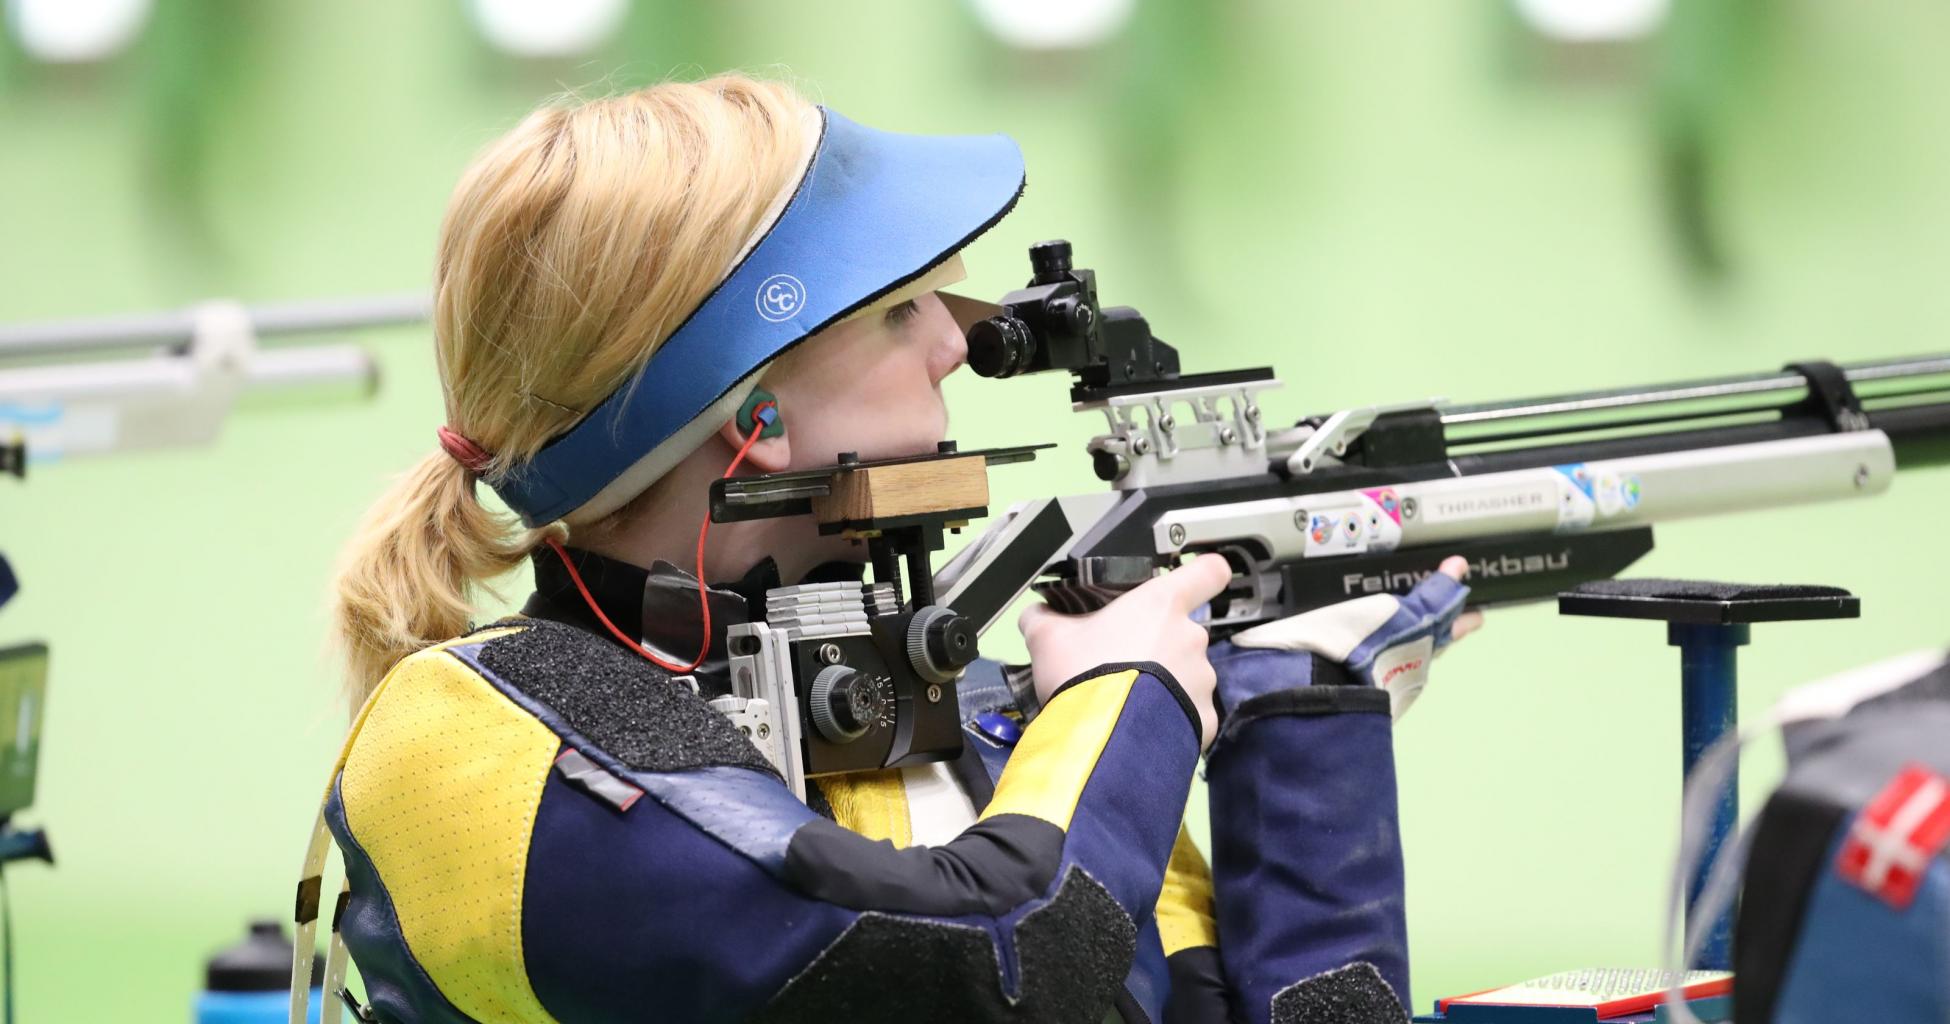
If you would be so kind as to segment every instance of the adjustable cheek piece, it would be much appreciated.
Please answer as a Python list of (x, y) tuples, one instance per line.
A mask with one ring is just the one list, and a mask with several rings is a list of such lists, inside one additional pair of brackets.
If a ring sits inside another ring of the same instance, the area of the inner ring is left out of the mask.
[(988, 512), (987, 465), (1028, 460), (1034, 448), (965, 452), (944, 441), (933, 454), (869, 462), (843, 452), (834, 466), (718, 480), (712, 487), (711, 519), (721, 522), (808, 515), (822, 532), (866, 544), (875, 580), (806, 583), (771, 589), (753, 621), (729, 625), (725, 636), (732, 693), (711, 700), (711, 705), (739, 726), (802, 798), (809, 777), (920, 764), (957, 757), (964, 742), (957, 688), (965, 667), (979, 655), (976, 621), (936, 601), (930, 555), (944, 546), (944, 533)]
[[(810, 514), (820, 531), (867, 543), (876, 581), (807, 583), (771, 589), (759, 619), (729, 625), (725, 633), (732, 692), (708, 701), (749, 738), (801, 799), (809, 777), (950, 760), (962, 751), (961, 714), (955, 688), (965, 667), (979, 655), (974, 621), (934, 601), (930, 552), (944, 547), (943, 533), (987, 512), (986, 464), (1033, 458), (1033, 448), (962, 453), (945, 441), (933, 455), (864, 462), (845, 452), (833, 467), (738, 478), (736, 470), (757, 441), (785, 433), (776, 396), (759, 388), (744, 402), (733, 421), (746, 436), (723, 477), (712, 487), (711, 512), (699, 532), (697, 576), (703, 578), (702, 554), (711, 523)], [(620, 643), (680, 677), (703, 663), (711, 635), (709, 599), (699, 590), (703, 630), (698, 655), (688, 666), (666, 662), (625, 634), (606, 617), (559, 546), (558, 554), (591, 611)], [(909, 594), (902, 596), (903, 559)]]

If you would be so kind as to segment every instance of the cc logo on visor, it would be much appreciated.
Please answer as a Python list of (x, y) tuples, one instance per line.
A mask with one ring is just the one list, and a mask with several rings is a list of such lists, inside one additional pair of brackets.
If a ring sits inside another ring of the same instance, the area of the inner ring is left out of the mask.
[(798, 314), (804, 303), (806, 296), (805, 286), (794, 276), (787, 274), (775, 274), (764, 280), (759, 287), (756, 296), (756, 308), (761, 317), (770, 322), (782, 322)]

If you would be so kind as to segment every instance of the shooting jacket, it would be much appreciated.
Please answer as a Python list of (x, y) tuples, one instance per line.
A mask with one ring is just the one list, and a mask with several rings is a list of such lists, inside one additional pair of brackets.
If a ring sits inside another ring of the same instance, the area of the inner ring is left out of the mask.
[[(705, 671), (696, 694), (602, 632), (557, 567), (538, 559), (537, 590), (524, 613), (413, 655), (391, 670), (356, 720), (326, 797), (325, 820), (344, 857), (349, 885), (339, 923), (376, 1019), (389, 1022), (546, 1021), (1270, 1021), (1275, 1005), (1244, 1006), (1223, 980), (1211, 874), (1181, 824), (1199, 755), (1197, 714), (1169, 671), (1151, 663), (1107, 664), (1066, 683), (1017, 737), (994, 721), (1014, 709), (997, 666), (978, 662), (960, 688), (966, 725), (964, 756), (947, 768), (978, 817), (950, 842), (908, 846), (908, 795), (900, 771), (835, 776), (797, 801), (752, 745), (704, 702), (718, 683)], [(1257, 907), (1240, 886), (1230, 932), (1299, 982), (1346, 965), (1347, 945), (1282, 940), (1311, 915), (1335, 930), (1327, 904)], [(641, 621), (645, 570), (576, 552), (594, 597), (617, 624)], [(1261, 835), (1252, 872), (1281, 871), (1283, 849), (1307, 844), (1304, 835)], [(676, 628), (666, 637), (686, 661), (693, 651)], [(1236, 817), (1258, 829), (1267, 800)], [(1240, 829), (1214, 821), (1214, 835), (1241, 842)], [(1385, 824), (1393, 830), (1392, 773)], [(1400, 1013), (1345, 1021), (1404, 1020)]]

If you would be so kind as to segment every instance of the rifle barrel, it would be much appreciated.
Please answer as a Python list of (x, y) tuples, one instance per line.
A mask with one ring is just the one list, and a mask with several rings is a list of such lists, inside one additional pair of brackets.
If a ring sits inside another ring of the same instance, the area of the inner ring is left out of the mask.
[[(1798, 372), (1781, 371), (1635, 388), (1606, 389), (1533, 399), (1446, 407), (1441, 415), (1445, 429), (1554, 416), (1572, 416), (1621, 410), (1640, 410), (1647, 406), (1680, 403), (1719, 403), (1761, 396), (1780, 400), (1759, 403), (1735, 402), (1733, 411), (1774, 408), (1792, 404), (1807, 395), (1808, 380)], [(1920, 378), (1950, 374), (1950, 354), (1867, 362), (1840, 367), (1851, 385), (1874, 384), (1889, 381), (1913, 382)], [(1697, 415), (1721, 415), (1729, 411), (1723, 407), (1714, 407)], [(1862, 396), (1866, 404), (1876, 396), (1873, 390)], [(1950, 394), (1950, 379), (1939, 387)]]
[[(1518, 401), (1441, 408), (1440, 418), (1450, 452), (1466, 464), (1480, 459), (1501, 468), (1793, 437), (1833, 429), (1809, 410), (1810, 381), (1798, 372), (1786, 371), (1636, 388), (1609, 389)], [(1950, 463), (1950, 354), (1858, 363), (1840, 368), (1867, 416), (1869, 426), (1889, 433), (1903, 467)]]

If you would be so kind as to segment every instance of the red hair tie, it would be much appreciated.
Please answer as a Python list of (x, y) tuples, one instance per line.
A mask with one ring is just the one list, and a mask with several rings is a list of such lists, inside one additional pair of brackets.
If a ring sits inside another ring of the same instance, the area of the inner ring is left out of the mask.
[(493, 457), (473, 441), (445, 425), (441, 425), (436, 432), (440, 446), (446, 453), (465, 468), (478, 475), (486, 471)]

